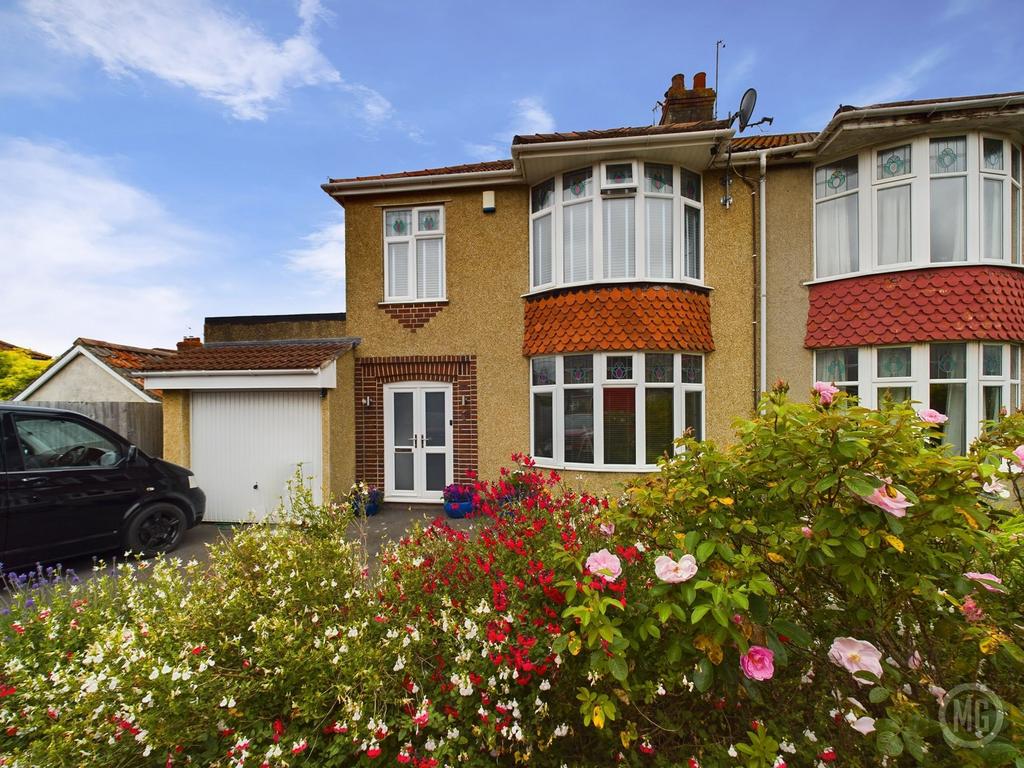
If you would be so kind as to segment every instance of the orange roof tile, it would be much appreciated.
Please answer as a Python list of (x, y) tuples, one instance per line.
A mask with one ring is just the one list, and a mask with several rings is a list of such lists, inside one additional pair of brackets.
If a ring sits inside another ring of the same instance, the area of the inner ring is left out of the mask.
[(628, 285), (611, 287), (591, 287), (563, 290), (528, 299), (526, 303), (523, 354), (527, 356), (576, 352), (627, 350), (659, 350), (714, 351), (711, 331), (709, 298), (706, 292), (694, 288), (672, 286)]
[[(115, 373), (140, 390), (145, 390), (142, 379), (131, 374), (154, 362), (164, 360), (174, 355), (174, 350), (159, 348), (143, 348), (118, 344), (89, 338), (77, 338), (73, 346), (84, 348), (107, 366)], [(148, 391), (152, 394), (159, 396), (158, 392)]]
[(146, 364), (140, 370), (148, 372), (186, 371), (289, 370), (316, 370), (358, 344), (358, 338), (333, 339), (300, 340), (261, 342), (221, 342), (187, 348), (165, 359)]
[(736, 152), (769, 149), (810, 142), (817, 136), (817, 132), (799, 132), (795, 133), (753, 135), (734, 138), (730, 141), (730, 150)]
[(396, 172), (383, 174), (345, 178), (331, 178), (328, 183), (339, 183), (359, 181), (368, 181), (454, 174), (509, 170), (513, 169), (513, 161), (508, 159), (432, 168), (419, 170)]
[(1024, 272), (1010, 267), (971, 265), (912, 270), (850, 278), (810, 286), (807, 331), (805, 343), (806, 348), (823, 348), (931, 341), (976, 340), (1024, 341)]

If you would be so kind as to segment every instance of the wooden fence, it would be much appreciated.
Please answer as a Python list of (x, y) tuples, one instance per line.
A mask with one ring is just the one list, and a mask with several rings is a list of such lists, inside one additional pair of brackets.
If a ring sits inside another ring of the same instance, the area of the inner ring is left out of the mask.
[(128, 402), (84, 402), (62, 401), (29, 401), (18, 404), (68, 410), (78, 412), (103, 424), (126, 438), (150, 456), (162, 457), (163, 450), (163, 430), (162, 407), (160, 403)]

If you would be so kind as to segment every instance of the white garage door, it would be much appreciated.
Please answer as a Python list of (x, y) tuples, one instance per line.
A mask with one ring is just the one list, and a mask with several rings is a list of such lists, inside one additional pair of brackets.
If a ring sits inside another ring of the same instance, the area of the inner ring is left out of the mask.
[(320, 499), (322, 443), (319, 393), (315, 391), (194, 391), (191, 398), (191, 467), (207, 497), (206, 520), (220, 522), (246, 521), (252, 517), (261, 518), (274, 511), (286, 496), (286, 485), (301, 462), (303, 476), (312, 476), (316, 498)]

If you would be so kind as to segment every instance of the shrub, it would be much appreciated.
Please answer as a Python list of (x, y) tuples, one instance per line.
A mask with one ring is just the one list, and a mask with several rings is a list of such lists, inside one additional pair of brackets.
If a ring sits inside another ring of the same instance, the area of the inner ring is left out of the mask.
[[(777, 767), (784, 765), (1012, 765), (1021, 758), (1022, 587), (1020, 514), (984, 487), (1011, 474), (1014, 448), (993, 435), (966, 458), (949, 455), (909, 405), (863, 410), (839, 394), (830, 403), (792, 404), (776, 392), (762, 402), (760, 417), (737, 424), (737, 443), (726, 448), (684, 439), (679, 455), (611, 501), (571, 492), (525, 457), (493, 483), (473, 483), (479, 518), (474, 532), (454, 530), (439, 520), (384, 549), (374, 569), (345, 534), (353, 523), (351, 505), (314, 505), (308, 490), (297, 488), (290, 512), (278, 525), (252, 525), (214, 549), (209, 568), (167, 560), (119, 566), (113, 577), (15, 591), (3, 631), (0, 728), (3, 758), (20, 764), (185, 765), (514, 765), (675, 765)], [(978, 681), (1006, 704), (1004, 729), (982, 749), (966, 749), (946, 741), (939, 723), (939, 701), (958, 684)]]

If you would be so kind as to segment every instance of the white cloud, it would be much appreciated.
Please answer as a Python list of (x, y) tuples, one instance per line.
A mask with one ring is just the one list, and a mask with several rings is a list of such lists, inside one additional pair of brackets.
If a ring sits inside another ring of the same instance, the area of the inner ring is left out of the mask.
[(148, 193), (117, 178), (104, 160), (80, 155), (63, 146), (0, 138), (0, 248), (6, 276), (0, 283), (0, 304), (4, 309), (3, 338), (55, 354), (68, 347), (77, 335), (146, 346), (170, 344), (183, 336), (198, 279), (186, 280), (185, 269), (205, 242), (205, 236), (176, 222), (160, 202)]
[(541, 100), (535, 97), (522, 97), (513, 102), (507, 127), (492, 136), (490, 141), (464, 143), (464, 149), (469, 156), (484, 160), (491, 160), (508, 155), (513, 136), (540, 133), (549, 133), (555, 131), (555, 119), (544, 106)]
[(335, 293), (340, 289), (344, 293), (345, 263), (345, 223), (341, 222), (327, 224), (302, 239), (307, 243), (304, 247), (288, 251), (286, 256), (289, 267), (293, 270), (311, 275), (317, 282), (314, 293)]
[(54, 46), (69, 53), (95, 57), (112, 77), (151, 75), (176, 86), (193, 89), (203, 97), (225, 104), (237, 119), (263, 119), (293, 89), (308, 86), (334, 85), (354, 95), (362, 104), (362, 116), (371, 123), (382, 121), (393, 112), (387, 99), (369, 87), (344, 82), (340, 74), (320, 50), (313, 32), (316, 21), (326, 16), (318, 0), (300, 0), (298, 6), (299, 30), (281, 42), (276, 42), (248, 18), (218, 8), (208, 0), (22, 0), (26, 15), (46, 33)]
[(946, 59), (948, 51), (943, 45), (924, 53), (912, 61), (904, 69), (896, 71), (856, 92), (849, 103), (859, 106), (898, 100), (914, 95), (924, 78)]

